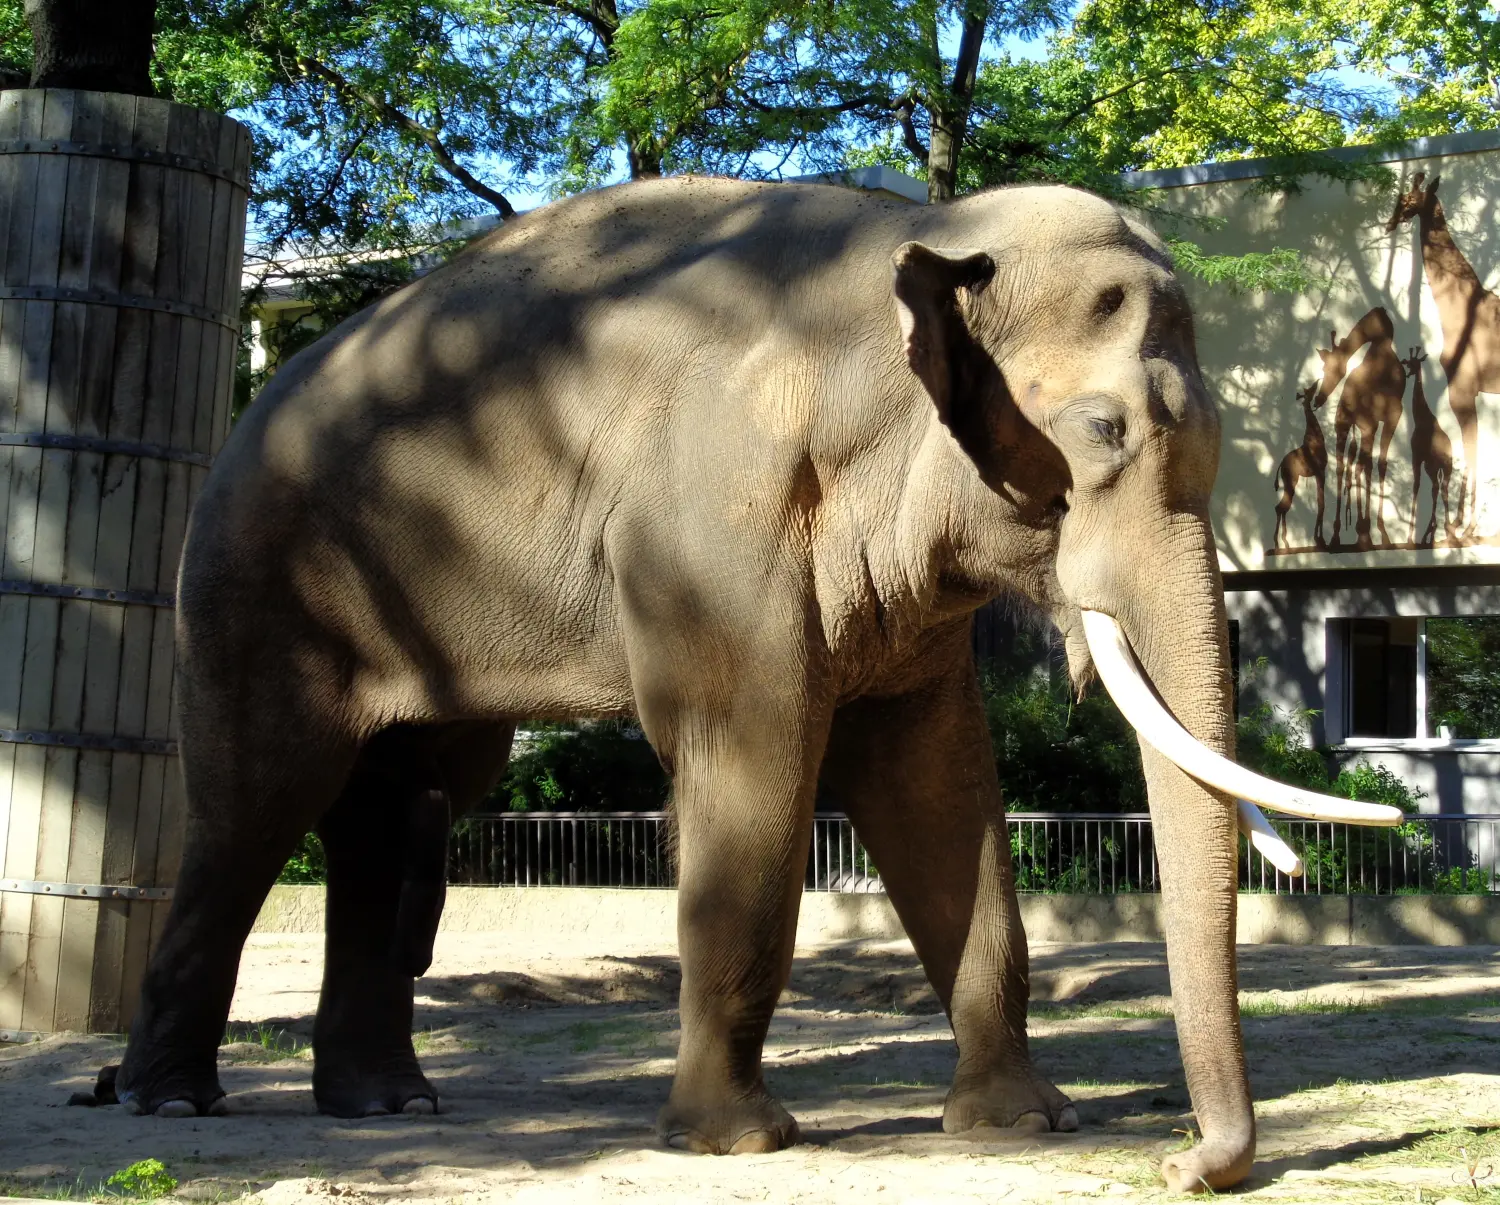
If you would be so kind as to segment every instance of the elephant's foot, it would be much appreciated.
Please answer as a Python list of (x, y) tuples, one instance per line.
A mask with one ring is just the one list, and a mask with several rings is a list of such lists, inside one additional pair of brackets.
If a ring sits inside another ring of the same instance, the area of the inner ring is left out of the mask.
[(657, 1117), (657, 1132), (665, 1144), (673, 1148), (700, 1154), (731, 1155), (775, 1152), (797, 1144), (801, 1138), (796, 1121), (761, 1084), (742, 1094), (728, 1090), (712, 1104), (690, 1102), (686, 1095), (675, 1090)]
[(101, 1072), (93, 1096), (97, 1104), (119, 1103), (128, 1113), (166, 1118), (190, 1118), (225, 1115), (228, 1111), (226, 1097), (212, 1065), (205, 1071), (191, 1072), (180, 1070), (160, 1075), (133, 1072), (127, 1063), (124, 1068), (105, 1067)]
[(1253, 1163), (1255, 1146), (1253, 1136), (1247, 1139), (1210, 1140), (1187, 1150), (1168, 1155), (1162, 1162), (1161, 1173), (1169, 1189), (1175, 1192), (1191, 1193), (1220, 1190), (1238, 1184), (1250, 1171)]
[(319, 1053), (317, 1057), (314, 1076), (314, 1096), (319, 1112), (341, 1118), (355, 1118), (396, 1114), (436, 1114), (439, 1110), (439, 1099), (436, 1091), (421, 1071), (414, 1054), (405, 1053), (379, 1061)]
[(1068, 1098), (1049, 1082), (1034, 1073), (1025, 1072), (1005, 1074), (997, 1071), (957, 1075), (945, 1103), (942, 1128), (949, 1134), (969, 1133), (977, 1130), (1024, 1134), (1077, 1131), (1079, 1125), (1076, 1108)]

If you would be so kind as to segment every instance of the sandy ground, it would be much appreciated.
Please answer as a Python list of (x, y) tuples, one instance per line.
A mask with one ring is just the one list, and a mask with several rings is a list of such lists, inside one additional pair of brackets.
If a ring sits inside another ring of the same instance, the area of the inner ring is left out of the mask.
[[(676, 1040), (677, 959), (669, 950), (560, 950), (471, 934), (443, 934), (433, 971), (418, 984), (417, 1048), (444, 1101), (442, 1115), (341, 1121), (318, 1116), (311, 1100), (309, 1040), (322, 958), (317, 937), (255, 936), (246, 952), (221, 1065), (232, 1117), (175, 1122), (63, 1105), (122, 1049), (111, 1039), (61, 1036), (25, 1046), (0, 1046), (0, 1192), (89, 1194), (113, 1171), (140, 1159), (159, 1158), (181, 1182), (178, 1196), (217, 1201), (259, 1192), (263, 1205), (402, 1202), (784, 1202), (919, 1205), (1101, 1198), (1144, 1201), (1166, 1196), (1154, 1172), (1162, 1153), (1188, 1140), (1191, 1118), (1175, 1041), (1162, 948), (1150, 944), (1034, 947), (1032, 1045), (1039, 1065), (1079, 1102), (1082, 1132), (1036, 1140), (974, 1141), (942, 1135), (938, 1119), (956, 1048), (907, 943), (802, 949), (767, 1045), (767, 1081), (800, 1120), (806, 1144), (781, 1154), (716, 1160), (658, 1149), (650, 1124), (668, 1089)], [(1500, 1201), (1500, 949), (1240, 948), (1245, 1030), (1260, 1127), (1260, 1156), (1247, 1195), (1280, 1201)], [(1477, 1191), (1464, 1176), (1464, 1160), (1476, 1164)]]

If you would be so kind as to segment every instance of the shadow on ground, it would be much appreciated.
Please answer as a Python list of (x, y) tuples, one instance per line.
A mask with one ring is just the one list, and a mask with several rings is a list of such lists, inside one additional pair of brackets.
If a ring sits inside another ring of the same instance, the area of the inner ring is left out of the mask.
[[(441, 1116), (343, 1121), (318, 1116), (311, 1097), (310, 1007), (279, 1014), (254, 1005), (313, 1000), (305, 985), (273, 983), (273, 972), (317, 982), (315, 958), (257, 964), (257, 950), (247, 952), (232, 1043), (221, 1051), (222, 1078), (235, 1110), (229, 1118), (173, 1122), (63, 1105), (101, 1063), (119, 1059), (119, 1043), (103, 1038), (57, 1037), (26, 1047), (0, 1047), (0, 1078), (9, 1122), (0, 1131), (0, 1167), (14, 1188), (96, 1181), (140, 1158), (160, 1158), (198, 1195), (234, 1194), (273, 1180), (313, 1175), (380, 1186), (412, 1198), (518, 1185), (561, 1172), (584, 1176), (601, 1157), (657, 1159), (652, 1117), (667, 1095), (677, 1039), (678, 962), (663, 952), (608, 957), (512, 959), (515, 971), (484, 971), (485, 954), (465, 935), (464, 957), (439, 955), (439, 973), (419, 982), (417, 1049), (445, 1104)], [(957, 1055), (950, 1030), (908, 946), (897, 944), (820, 950), (800, 955), (767, 1044), (765, 1080), (801, 1120), (810, 1158), (1003, 1159), (1126, 1157), (1147, 1170), (1190, 1123), (1160, 946), (1048, 947), (1033, 953), (1032, 1050), (1040, 1066), (1078, 1100), (1083, 1129), (1078, 1135), (978, 1143), (941, 1134), (940, 1110)], [(1261, 949), (1242, 950), (1242, 984), (1255, 1008), (1245, 1020), (1246, 1047), (1263, 1126), (1259, 1183), (1404, 1148), (1465, 1121), (1463, 1100), (1500, 1104), (1500, 1009), (1495, 950)], [(732, 1162), (684, 1158), (678, 1166), (721, 1177)]]

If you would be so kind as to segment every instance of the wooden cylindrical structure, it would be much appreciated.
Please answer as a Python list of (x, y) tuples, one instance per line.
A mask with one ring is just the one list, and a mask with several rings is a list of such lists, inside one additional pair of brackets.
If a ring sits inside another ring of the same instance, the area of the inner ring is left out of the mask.
[(165, 916), (179, 857), (184, 807), (173, 738), (173, 589), (189, 509), (230, 423), (250, 145), (246, 128), (226, 117), (161, 100), (106, 93), (48, 89), (0, 91), (0, 574), (0, 1036), (59, 1030), (118, 1032), (128, 1027), (146, 958)]

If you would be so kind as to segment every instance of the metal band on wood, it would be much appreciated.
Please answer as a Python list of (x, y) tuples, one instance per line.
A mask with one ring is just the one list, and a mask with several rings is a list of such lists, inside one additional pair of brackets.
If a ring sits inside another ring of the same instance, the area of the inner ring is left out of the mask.
[(206, 174), (248, 190), (248, 179), (212, 161), (152, 149), (67, 140), (13, 139), (0, 142), (0, 155), (17, 154), (60, 154), (135, 162)]
[(74, 898), (129, 900), (166, 900), (172, 898), (173, 889), (169, 887), (145, 887), (99, 884), (84, 884), (6, 879), (0, 881), (0, 892), (46, 895)]
[(188, 451), (151, 443), (58, 433), (34, 433), (0, 432), (0, 446), (31, 447), (50, 449), (116, 454), (190, 464), (206, 468), (212, 465), (212, 456), (206, 453)]
[(133, 308), (189, 317), (218, 324), (239, 334), (240, 326), (237, 316), (185, 301), (169, 300), (97, 289), (84, 289), (54, 286), (24, 285), (0, 286), (0, 300), (25, 300), (104, 305), (122, 308)]
[(175, 740), (39, 731), (0, 729), (0, 743), (58, 747), (94, 751), (144, 754), (175, 755), (179, 749)]
[(30, 582), (15, 580), (0, 580), (0, 594), (13, 594), (110, 603), (146, 605), (170, 610), (175, 607), (175, 598), (171, 595), (146, 590), (110, 589), (63, 584)]

